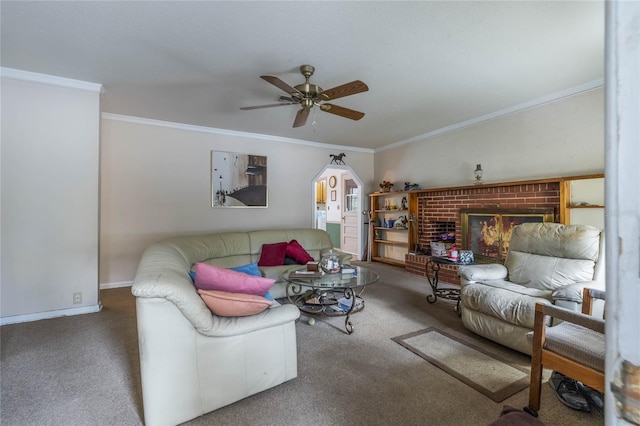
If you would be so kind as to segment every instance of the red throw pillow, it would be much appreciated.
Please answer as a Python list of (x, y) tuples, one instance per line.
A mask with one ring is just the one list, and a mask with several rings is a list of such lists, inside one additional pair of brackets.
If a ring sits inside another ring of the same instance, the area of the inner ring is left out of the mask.
[(289, 242), (286, 248), (286, 256), (287, 256), (293, 259), (299, 264), (306, 264), (307, 262), (314, 261), (313, 257), (311, 257), (305, 249), (294, 239)]
[(288, 245), (288, 242), (278, 242), (280, 243), (266, 244), (262, 245), (260, 258), (258, 262), (258, 266), (279, 266), (284, 264), (285, 256)]

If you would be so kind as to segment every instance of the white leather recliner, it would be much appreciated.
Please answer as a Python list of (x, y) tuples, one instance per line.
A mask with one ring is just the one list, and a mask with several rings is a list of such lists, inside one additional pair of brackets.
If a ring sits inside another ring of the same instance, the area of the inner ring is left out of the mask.
[(604, 290), (604, 235), (602, 230), (588, 225), (565, 225), (554, 223), (526, 223), (514, 227), (509, 249), (504, 265), (498, 264), (466, 265), (458, 267), (458, 274), (461, 279), (461, 315), (464, 326), (477, 334), (524, 353), (531, 354), (531, 345), (526, 336), (533, 328), (536, 302), (559, 305), (580, 312), (582, 300), (582, 288), (587, 287)]

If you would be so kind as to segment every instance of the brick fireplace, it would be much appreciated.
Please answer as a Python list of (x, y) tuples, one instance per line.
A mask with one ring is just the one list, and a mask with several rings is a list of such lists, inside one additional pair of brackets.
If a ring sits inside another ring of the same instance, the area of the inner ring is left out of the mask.
[[(427, 251), (431, 241), (440, 240), (443, 234), (449, 234), (455, 231), (455, 243), (458, 248), (462, 248), (462, 226), (460, 209), (512, 209), (553, 208), (553, 222), (559, 222), (560, 198), (560, 180), (543, 181), (536, 181), (495, 184), (488, 184), (460, 187), (425, 189), (417, 193), (418, 202), (417, 221), (417, 247), (412, 247), (411, 254), (406, 255), (405, 262), (405, 270), (426, 277), (428, 256), (419, 253)], [(439, 274), (439, 281), (459, 285), (459, 279), (454, 266), (442, 265)]]

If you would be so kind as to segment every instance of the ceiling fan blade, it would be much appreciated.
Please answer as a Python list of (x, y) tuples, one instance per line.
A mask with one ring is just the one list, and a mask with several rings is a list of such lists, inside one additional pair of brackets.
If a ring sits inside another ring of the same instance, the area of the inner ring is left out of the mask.
[(354, 110), (335, 105), (326, 103), (322, 104), (319, 108), (323, 111), (343, 117), (348, 118), (354, 120), (359, 120), (364, 117), (364, 113)]
[(287, 105), (291, 105), (299, 103), (297, 102), (286, 102), (288, 103), (283, 103), (271, 104), (256, 106), (242, 107), (239, 109), (244, 110), (249, 110), (265, 108), (276, 107)]
[(294, 122), (293, 125), (294, 128), (304, 126), (307, 120), (310, 110), (310, 108), (303, 108), (298, 111)]
[(299, 91), (292, 87), (280, 79), (274, 76), (263, 75), (259, 77), (284, 91), (289, 94), (292, 95), (296, 94), (302, 97), (304, 95)]
[(279, 96), (277, 100), (280, 102), (284, 102), (297, 103), (298, 101), (292, 97), (290, 97), (282, 95), (283, 96)]
[(351, 95), (368, 91), (368, 86), (364, 82), (357, 80), (323, 91), (320, 95), (321, 100), (332, 100)]

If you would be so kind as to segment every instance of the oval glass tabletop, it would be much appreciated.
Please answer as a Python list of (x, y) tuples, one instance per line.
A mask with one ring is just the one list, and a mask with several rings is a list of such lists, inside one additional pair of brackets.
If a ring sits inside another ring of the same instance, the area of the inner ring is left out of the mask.
[(284, 273), (284, 279), (289, 282), (303, 285), (314, 288), (324, 288), (328, 289), (335, 288), (349, 288), (362, 287), (376, 282), (379, 278), (377, 273), (367, 268), (358, 266), (351, 265), (349, 266), (355, 270), (355, 274), (345, 275), (339, 272), (334, 274), (328, 274), (323, 272), (321, 277), (311, 276), (307, 277), (296, 275), (296, 271), (306, 271), (306, 266), (292, 269)]

